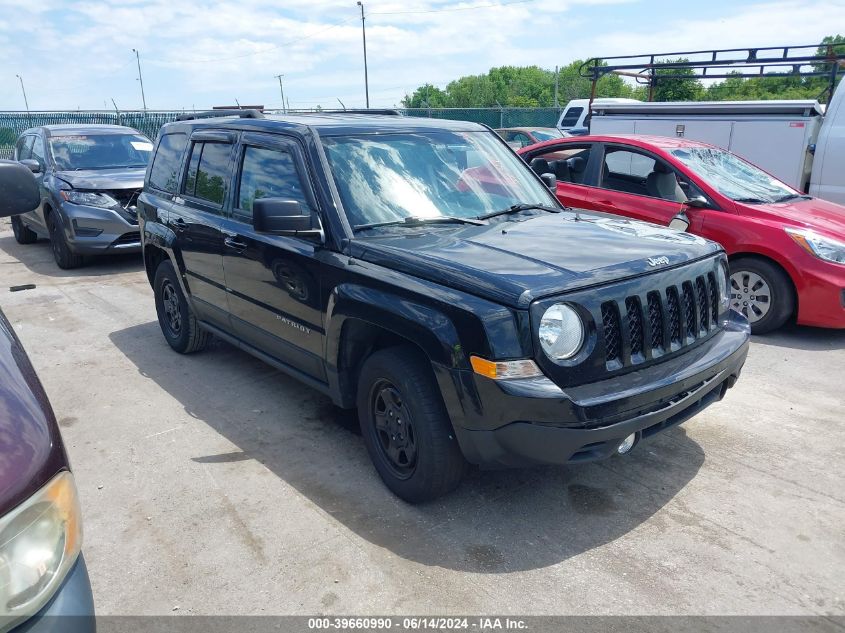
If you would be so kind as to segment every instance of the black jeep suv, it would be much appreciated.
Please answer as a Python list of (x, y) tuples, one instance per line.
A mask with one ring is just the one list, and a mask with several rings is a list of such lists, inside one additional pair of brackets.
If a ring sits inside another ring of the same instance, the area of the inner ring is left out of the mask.
[(722, 397), (737, 378), (747, 354), (749, 327), (744, 318), (728, 308), (726, 256), (716, 243), (655, 226), (562, 208), (543, 181), (491, 130), (477, 124), (379, 114), (324, 113), (277, 117), (244, 110), (225, 118), (198, 115), (162, 127), (138, 207), (146, 272), (153, 287), (160, 326), (170, 346), (180, 353), (197, 351), (213, 333), (329, 395), (338, 406), (358, 409), (363, 438), (377, 470), (391, 491), (411, 502), (434, 498), (456, 487), (469, 463), (491, 466), (584, 462), (627, 452), (640, 440), (683, 421)]

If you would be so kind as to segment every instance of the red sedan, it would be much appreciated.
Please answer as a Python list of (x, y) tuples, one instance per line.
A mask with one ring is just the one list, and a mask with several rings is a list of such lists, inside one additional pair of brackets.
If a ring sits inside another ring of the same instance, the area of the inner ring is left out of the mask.
[(666, 225), (682, 211), (690, 221), (689, 231), (722, 244), (731, 261), (732, 306), (749, 318), (754, 334), (774, 330), (794, 316), (800, 324), (845, 329), (845, 207), (800, 193), (727, 150), (681, 138), (629, 135), (604, 135), (558, 139), (523, 148), (518, 152), (538, 174), (553, 173), (557, 180), (557, 196), (563, 204)]

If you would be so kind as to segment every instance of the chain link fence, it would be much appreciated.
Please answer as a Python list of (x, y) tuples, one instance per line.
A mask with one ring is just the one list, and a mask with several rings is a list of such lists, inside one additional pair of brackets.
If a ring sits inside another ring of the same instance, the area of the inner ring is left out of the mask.
[[(175, 120), (186, 111), (133, 111), (117, 112), (107, 111), (25, 112), (0, 112), (0, 159), (12, 159), (15, 142), (22, 132), (28, 128), (56, 124), (111, 124), (131, 127), (154, 139), (162, 125)], [(561, 112), (561, 108), (416, 108), (398, 110), (404, 115), (409, 116), (471, 121), (484, 124), (493, 128), (508, 127), (555, 127)]]

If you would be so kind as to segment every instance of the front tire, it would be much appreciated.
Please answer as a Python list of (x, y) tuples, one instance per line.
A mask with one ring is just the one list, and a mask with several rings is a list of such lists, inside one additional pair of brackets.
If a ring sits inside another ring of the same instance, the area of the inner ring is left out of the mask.
[(81, 266), (83, 262), (82, 256), (74, 253), (68, 244), (63, 230), (57, 217), (57, 212), (53, 211), (48, 215), (48, 228), (50, 236), (51, 248), (56, 264), (62, 269), (72, 269)]
[(778, 329), (792, 316), (795, 308), (794, 287), (785, 272), (773, 263), (762, 259), (743, 257), (732, 261), (730, 265), (730, 279), (731, 307), (747, 317), (751, 325), (752, 334), (763, 334)]
[(207, 344), (211, 334), (201, 328), (180, 286), (177, 275), (170, 261), (162, 261), (158, 267), (153, 281), (156, 310), (160, 327), (164, 336), (171, 348), (182, 354), (187, 354), (202, 350)]
[(467, 463), (461, 452), (429, 363), (426, 358), (413, 347), (401, 346), (377, 351), (365, 361), (359, 377), (357, 399), (361, 430), (369, 454), (377, 471), (388, 488), (399, 497), (410, 503), (429, 501), (454, 490), (460, 483), (467, 469)]
[(30, 244), (36, 242), (38, 237), (36, 233), (26, 226), (22, 221), (19, 216), (11, 216), (11, 222), (13, 231), (16, 242), (23, 245)]

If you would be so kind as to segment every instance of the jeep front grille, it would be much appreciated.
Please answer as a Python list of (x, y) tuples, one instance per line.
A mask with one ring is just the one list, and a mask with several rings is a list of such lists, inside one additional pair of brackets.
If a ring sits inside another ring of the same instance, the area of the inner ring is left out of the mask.
[(621, 337), (618, 311), (616, 304), (612, 302), (607, 302), (601, 306), (606, 358), (606, 362), (617, 361), (621, 360)]
[[(632, 295), (616, 301), (605, 301), (601, 306), (603, 336), (607, 369), (612, 370), (649, 360), (671, 351), (675, 351), (707, 336), (718, 327), (718, 290), (713, 272), (666, 287), (662, 290), (652, 290), (639, 295)], [(624, 319), (620, 319), (620, 314), (624, 314)]]

